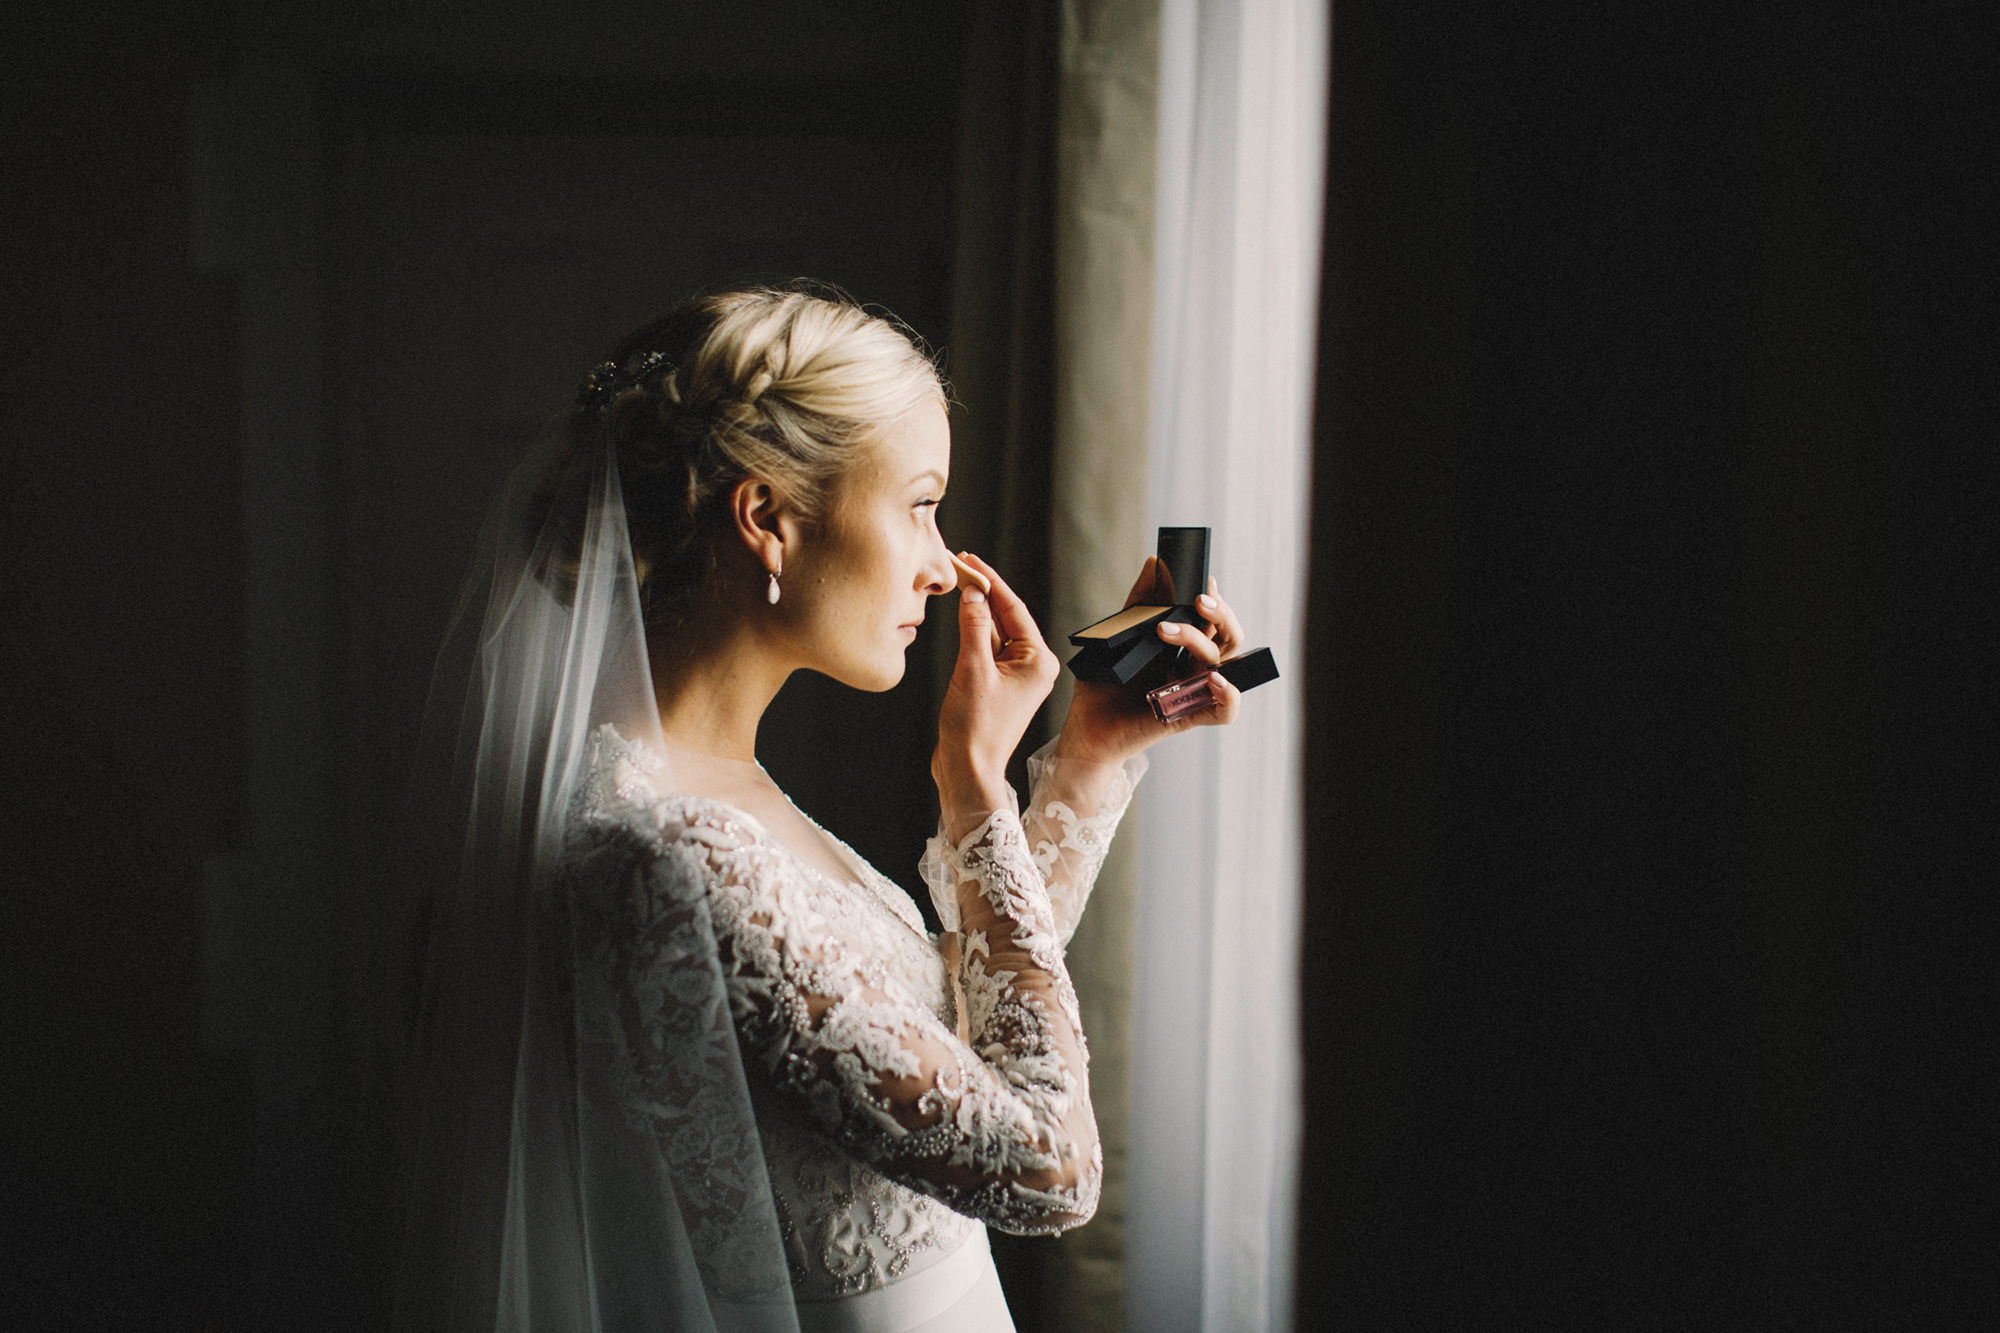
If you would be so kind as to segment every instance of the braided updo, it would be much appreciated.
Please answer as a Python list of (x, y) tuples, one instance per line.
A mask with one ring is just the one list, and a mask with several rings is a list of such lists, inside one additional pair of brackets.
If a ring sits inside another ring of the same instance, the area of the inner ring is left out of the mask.
[(808, 524), (821, 519), (839, 477), (855, 460), (857, 450), (914, 407), (946, 398), (938, 370), (908, 330), (836, 292), (802, 288), (750, 288), (694, 298), (625, 339), (611, 361), (591, 372), (569, 424), (563, 462), (542, 487), (538, 519), (561, 519), (559, 531), (581, 533), (590, 454), (607, 431), (615, 450), (645, 619), (649, 625), (678, 621), (715, 565), (715, 543), (726, 524), (728, 497), (738, 483), (750, 477), (770, 483)]

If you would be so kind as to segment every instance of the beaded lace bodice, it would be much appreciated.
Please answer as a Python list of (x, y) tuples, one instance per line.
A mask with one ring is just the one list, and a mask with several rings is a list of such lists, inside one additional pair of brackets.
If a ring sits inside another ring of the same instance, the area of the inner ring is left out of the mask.
[[(994, 811), (955, 844), (933, 837), (921, 867), (941, 920), (959, 945), (955, 978), (941, 936), (929, 936), (907, 894), (840, 843), (855, 879), (843, 883), (788, 851), (747, 814), (712, 800), (660, 791), (663, 760), (604, 727), (572, 820), (565, 859), (586, 949), (586, 1038), (608, 1042), (624, 1075), (614, 1095), (685, 1175), (701, 1178), (706, 1196), (682, 1202), (710, 1284), (727, 1287), (733, 1222), (755, 1190), (771, 1190), (795, 1291), (802, 1299), (853, 1294), (894, 1282), (953, 1252), (981, 1221), (1014, 1233), (1055, 1233), (1089, 1219), (1097, 1204), (1103, 1162), (1088, 1096), (1086, 1045), (1063, 953), (1145, 760), (1118, 767), (1067, 765), (1043, 752), (1030, 761), (1032, 788), (1026, 812)], [(705, 1114), (698, 1088), (739, 1050), (756, 1109), (755, 1140)], [(684, 1000), (719, 968), (730, 1015), (690, 1014)], [(712, 1040), (723, 1023), (734, 1025), (736, 1043)], [(699, 958), (712, 929), (715, 958)]]

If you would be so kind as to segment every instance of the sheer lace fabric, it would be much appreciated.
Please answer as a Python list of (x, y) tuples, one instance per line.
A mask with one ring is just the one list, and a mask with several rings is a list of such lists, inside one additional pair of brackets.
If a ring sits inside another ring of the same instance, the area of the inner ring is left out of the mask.
[[(1059, 942), (1066, 945), (1074, 934), (1112, 838), (1149, 761), (1141, 754), (1120, 765), (1086, 764), (1053, 756), (1053, 740), (1029, 757), (1027, 767), (1032, 791), (1028, 810), (1019, 817), (1036, 866), (1049, 890)], [(920, 868), (943, 928), (949, 932), (961, 930), (957, 891), (960, 874), (943, 827), (927, 846)]]
[[(658, 790), (659, 756), (604, 726), (569, 826), (568, 864), (584, 1022), (577, 1039), (614, 1058), (586, 1063), (618, 1071), (610, 1096), (631, 1124), (655, 1138), (677, 1178), (703, 1182), (681, 1205), (707, 1285), (726, 1299), (771, 1299), (776, 1293), (737, 1289), (731, 1255), (757, 1239), (733, 1234), (744, 1200), (768, 1190), (775, 1201), (794, 1294), (801, 1301), (848, 1296), (893, 1284), (951, 1256), (983, 1222), (1014, 1233), (1056, 1233), (1089, 1219), (1097, 1204), (1103, 1163), (1088, 1094), (1087, 1051), (1063, 952), (1143, 765), (1080, 766), (1037, 755), (1027, 813), (993, 811), (956, 842), (933, 838), (923, 869), (942, 919), (961, 936), (955, 973), (904, 893), (842, 845), (855, 880), (842, 883), (792, 854), (744, 812), (703, 798)], [(741, 1120), (705, 1114), (703, 1096), (740, 1057), (757, 1107), (755, 1131), (715, 1132)], [(689, 1002), (726, 994), (729, 1013)], [(714, 954), (696, 947), (712, 931)]]

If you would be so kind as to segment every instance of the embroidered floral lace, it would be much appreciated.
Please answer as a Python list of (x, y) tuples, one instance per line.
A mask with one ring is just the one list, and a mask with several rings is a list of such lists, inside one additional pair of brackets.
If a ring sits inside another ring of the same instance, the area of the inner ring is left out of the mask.
[[(921, 868), (948, 936), (929, 937), (908, 895), (841, 845), (856, 881), (843, 883), (793, 855), (740, 810), (698, 797), (658, 791), (659, 757), (603, 728), (566, 852), (591, 995), (580, 1011), (596, 1016), (580, 1040), (608, 1043), (627, 1078), (614, 1094), (634, 1124), (653, 1134), (680, 1179), (701, 1179), (704, 1197), (682, 1201), (709, 1284), (728, 1292), (733, 1221), (760, 1189), (774, 1197), (796, 1295), (802, 1298), (848, 1295), (890, 1283), (952, 1253), (981, 1221), (1014, 1233), (1056, 1233), (1089, 1219), (1097, 1204), (1103, 1163), (1088, 1094), (1086, 1046), (1063, 954), (1144, 763), (1080, 766), (1037, 754), (1026, 815), (995, 810), (955, 844), (934, 837)], [(757, 1129), (731, 1133), (727, 1117), (706, 1116), (700, 1089), (721, 1086), (740, 1050), (757, 1108)], [(687, 997), (726, 992), (731, 1013), (699, 1012)], [(949, 941), (958, 944), (956, 976), (945, 961)], [(702, 957), (711, 928), (717, 953)]]

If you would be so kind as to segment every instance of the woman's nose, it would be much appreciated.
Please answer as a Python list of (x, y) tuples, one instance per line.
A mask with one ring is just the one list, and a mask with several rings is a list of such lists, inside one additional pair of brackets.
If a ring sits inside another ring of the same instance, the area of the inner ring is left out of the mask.
[(940, 537), (936, 537), (933, 542), (922, 572), (922, 587), (926, 595), (941, 595), (957, 585), (957, 578), (950, 553)]

